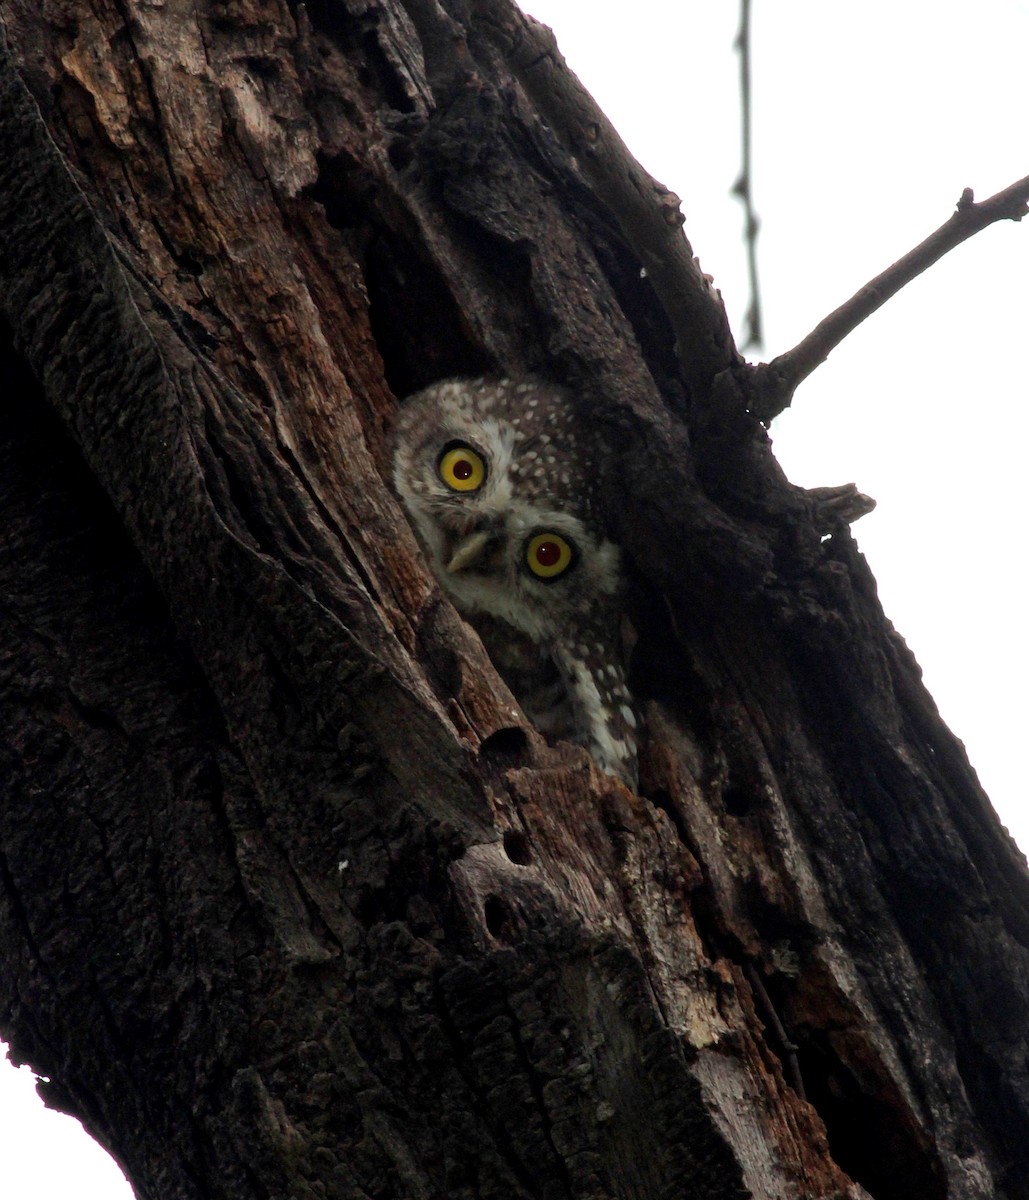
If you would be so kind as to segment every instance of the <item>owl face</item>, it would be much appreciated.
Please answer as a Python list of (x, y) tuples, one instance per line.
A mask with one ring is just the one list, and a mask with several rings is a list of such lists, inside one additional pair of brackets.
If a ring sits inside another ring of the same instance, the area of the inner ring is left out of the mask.
[[(518, 687), (504, 670), (506, 661), (526, 662), (525, 646), (534, 647), (543, 673), (554, 667), (564, 687), (561, 703), (570, 713), (559, 733), (588, 745), (602, 764), (625, 775), (624, 761), (634, 759), (633, 718), (618, 652), (621, 580), (620, 551), (604, 535), (597, 513), (592, 452), (566, 396), (554, 387), (535, 383), (454, 380), (435, 385), (405, 401), (398, 419), (393, 482), (428, 553), (435, 574), (457, 608), (484, 631), (476, 616), (489, 617), (486, 648), (530, 717), (542, 728), (554, 728), (553, 712), (542, 712), (520, 670)], [(518, 654), (498, 639), (521, 644)]]

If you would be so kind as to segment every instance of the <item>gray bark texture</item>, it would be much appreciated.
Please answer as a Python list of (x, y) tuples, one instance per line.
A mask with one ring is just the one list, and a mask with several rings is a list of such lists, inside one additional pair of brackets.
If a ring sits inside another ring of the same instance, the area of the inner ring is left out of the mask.
[[(81, 1118), (148, 1200), (534, 1198), (984, 1200), (1029, 1198), (1029, 890), (1025, 868), (882, 610), (835, 493), (804, 493), (778, 470), (718, 300), (681, 232), (677, 200), (635, 166), (540, 28), (503, 0), (0, 0), (0, 1034), (41, 1074), (46, 1101)], [(542, 375), (567, 385), (610, 448), (604, 482), (610, 519), (635, 573), (633, 686), (647, 720), (639, 796), (597, 770), (582, 749), (547, 745), (519, 714), (473, 633), (442, 597), (385, 482), (395, 398), (448, 375)]]

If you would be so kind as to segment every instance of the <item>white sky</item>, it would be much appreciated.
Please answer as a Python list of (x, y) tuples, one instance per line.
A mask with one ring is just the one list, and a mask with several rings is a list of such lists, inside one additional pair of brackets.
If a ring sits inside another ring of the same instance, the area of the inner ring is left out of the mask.
[[(1029, 799), (1018, 759), (1029, 716), (1029, 636), (1026, 631), (1022, 503), (1029, 441), (1029, 389), (1024, 348), (1029, 317), (1029, 224), (994, 226), (954, 252), (870, 319), (799, 390), (792, 407), (772, 428), (776, 453), (793, 481), (809, 487), (854, 481), (880, 505), (854, 528), (874, 572), (886, 611), (914, 651), (945, 719), (963, 741), (1002, 818), (1023, 846), (1029, 846)], [(945, 221), (965, 185), (981, 199), (1029, 173), (1029, 110), (1025, 85), (1029, 46), (1029, 0), (866, 0), (860, 5), (811, 0), (754, 0), (754, 190), (762, 227), (759, 256), (767, 344), (762, 359), (788, 349), (845, 298)], [(523, 8), (553, 27), (564, 54), (646, 168), (681, 196), (693, 249), (722, 290), (737, 336), (747, 298), (740, 206), (728, 196), (739, 166), (736, 4), (719, 0), (523, 0)], [(47, 1112), (35, 1096), (29, 1071), (0, 1068), (0, 1187), (6, 1200), (128, 1200), (132, 1193), (111, 1160), (67, 1117)]]

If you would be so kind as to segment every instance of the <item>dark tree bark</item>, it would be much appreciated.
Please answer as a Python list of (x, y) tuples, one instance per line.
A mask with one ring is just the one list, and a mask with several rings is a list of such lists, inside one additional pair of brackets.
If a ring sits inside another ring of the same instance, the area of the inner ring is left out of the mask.
[[(797, 490), (778, 471), (720, 306), (680, 232), (676, 201), (634, 167), (539, 30), (503, 0), (0, 1), (0, 289), (4, 399), (0, 412), (0, 1034), (43, 1076), (46, 1101), (74, 1114), (119, 1159), (141, 1197), (813, 1197), (1029, 1198), (1029, 892), (1025, 868), (877, 601), (874, 583), (840, 515), (854, 497)], [(647, 715), (639, 797), (570, 746), (549, 747), (519, 715), (473, 634), (442, 598), (384, 481), (394, 397), (448, 375), (540, 373), (568, 384), (611, 446), (605, 481), (611, 519), (636, 573), (634, 684)]]

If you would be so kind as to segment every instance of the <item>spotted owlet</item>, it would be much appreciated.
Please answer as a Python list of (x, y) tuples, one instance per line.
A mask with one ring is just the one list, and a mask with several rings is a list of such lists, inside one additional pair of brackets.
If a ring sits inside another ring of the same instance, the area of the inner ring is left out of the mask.
[(550, 739), (564, 738), (586, 746), (600, 767), (636, 785), (636, 719), (627, 687), (621, 647), (622, 575), (619, 548), (606, 538), (596, 496), (595, 444), (564, 393), (550, 384), (504, 380), (449, 380), (420, 391), (403, 404), (397, 421), (393, 483), (411, 518), (439, 582), (456, 607), (476, 627), (493, 662), (532, 722)]

